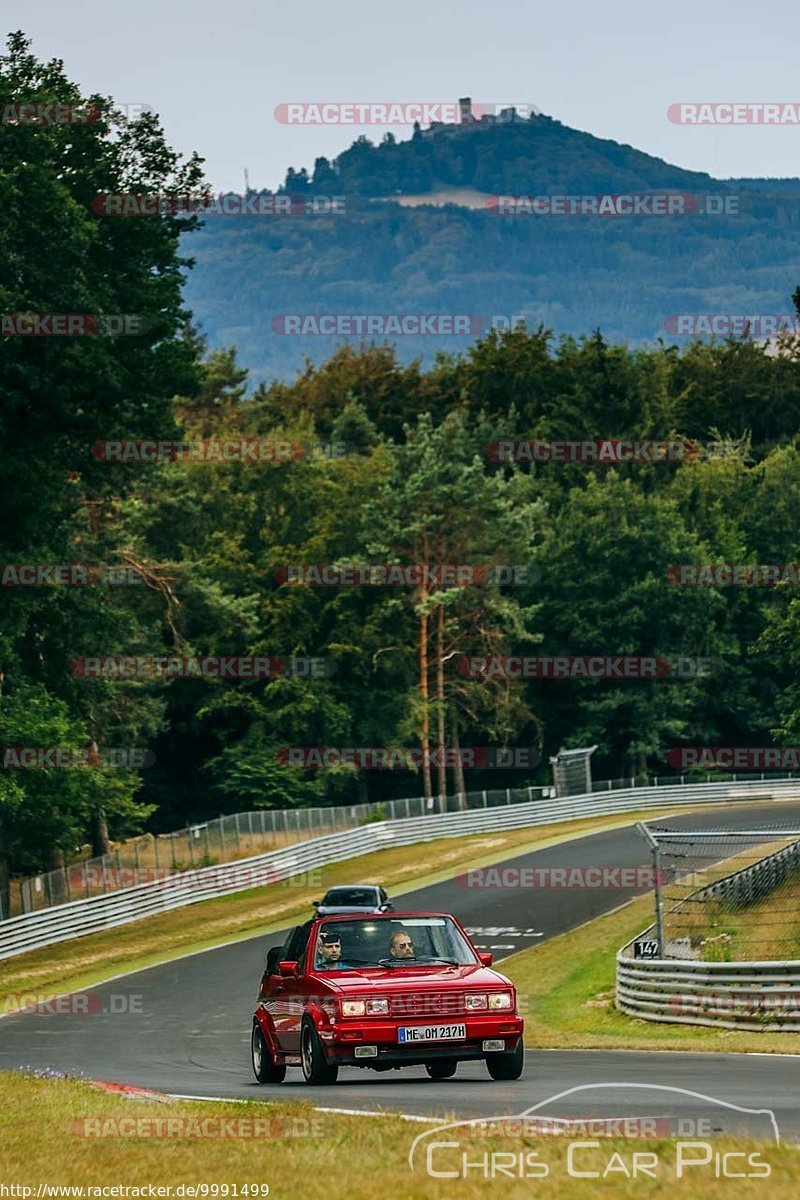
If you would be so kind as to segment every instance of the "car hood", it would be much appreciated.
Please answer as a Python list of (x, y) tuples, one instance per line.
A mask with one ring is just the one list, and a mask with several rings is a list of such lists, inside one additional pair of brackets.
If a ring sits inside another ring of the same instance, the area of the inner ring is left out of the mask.
[(337, 990), (343, 993), (379, 990), (384, 993), (407, 992), (411, 989), (435, 989), (468, 987), (475, 990), (505, 988), (512, 986), (505, 977), (493, 969), (476, 964), (470, 965), (427, 967), (402, 967), (380, 968), (361, 971), (325, 973), (325, 980)]

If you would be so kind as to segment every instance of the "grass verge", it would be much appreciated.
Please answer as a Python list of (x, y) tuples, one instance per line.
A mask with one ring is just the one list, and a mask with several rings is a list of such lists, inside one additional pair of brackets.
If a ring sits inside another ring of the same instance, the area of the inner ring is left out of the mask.
[[(148, 1184), (172, 1190), (172, 1196), (201, 1194), (185, 1190), (205, 1185), (207, 1196), (244, 1196), (243, 1184), (277, 1200), (302, 1195), (303, 1200), (364, 1200), (401, 1195), (406, 1200), (478, 1199), (486, 1194), (488, 1174), (472, 1166), (465, 1178), (434, 1178), (425, 1171), (425, 1140), (415, 1154), (413, 1173), (407, 1160), (413, 1140), (431, 1126), (383, 1115), (369, 1118), (319, 1111), (304, 1103), (282, 1104), (132, 1100), (101, 1091), (87, 1083), (64, 1079), (47, 1080), (0, 1073), (0, 1136), (3, 1184), (31, 1189), (27, 1196), (35, 1198), (40, 1185), (82, 1187), (85, 1199), (99, 1194), (89, 1188), (128, 1188), (127, 1197), (148, 1195)], [(505, 1151), (504, 1172), (498, 1179), (504, 1197), (515, 1199), (541, 1193), (523, 1156), (536, 1152), (539, 1175), (546, 1164), (545, 1194), (577, 1200), (596, 1200), (597, 1195), (673, 1198), (679, 1152), (699, 1158), (698, 1150), (681, 1152), (676, 1140), (600, 1139), (596, 1149), (578, 1149), (572, 1170), (597, 1171), (601, 1178), (575, 1178), (569, 1175), (566, 1138), (483, 1137), (477, 1142), (464, 1127), (444, 1133), (457, 1147), (437, 1150), (431, 1161), (435, 1171), (463, 1170), (462, 1162), (495, 1164), (492, 1151)], [(770, 1142), (724, 1136), (709, 1143), (716, 1155), (729, 1151), (759, 1156), (753, 1162), (766, 1165), (770, 1200), (794, 1200), (797, 1194), (797, 1151)], [(706, 1165), (686, 1169), (679, 1188), (685, 1200), (764, 1195), (765, 1169), (752, 1179), (717, 1178), (714, 1154)], [(655, 1178), (626, 1179), (635, 1152), (656, 1154)], [(509, 1177), (509, 1153), (515, 1166), (520, 1161), (529, 1178)], [(751, 1170), (746, 1157), (732, 1160), (736, 1171)], [(611, 1172), (601, 1176), (611, 1160)]]
[(520, 1003), (526, 1022), (525, 1043), (532, 1048), (566, 1048), (682, 1050), (698, 1052), (763, 1052), (800, 1054), (800, 1034), (718, 1029), (656, 1023), (626, 1016), (614, 1008), (616, 952), (652, 921), (653, 903), (650, 894), (574, 930), (503, 960), (502, 969), (515, 983), (520, 993)]
[(796, 960), (800, 955), (800, 872), (796, 872), (761, 899), (749, 904), (723, 899), (715, 901), (690, 895), (678, 906), (669, 891), (665, 892), (666, 938), (687, 937), (704, 961)]
[(393, 896), (446, 879), (463, 870), (486, 865), (597, 831), (621, 828), (655, 813), (649, 811), (506, 831), (430, 841), (378, 851), (326, 867), (309, 880), (306, 876), (173, 910), (100, 933), (43, 948), (0, 962), (0, 1014), (5, 1010), (3, 998), (31, 992), (47, 996), (92, 986), (117, 974), (141, 969), (187, 954), (286, 927), (311, 914), (310, 902), (330, 886), (355, 880), (374, 879), (387, 887)]

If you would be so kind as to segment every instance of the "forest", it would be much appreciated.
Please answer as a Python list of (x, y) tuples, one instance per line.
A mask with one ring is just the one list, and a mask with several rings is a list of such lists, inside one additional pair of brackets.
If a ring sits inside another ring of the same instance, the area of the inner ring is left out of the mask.
[[(0, 857), (3, 872), (28, 872), (57, 864), (87, 842), (96, 850), (144, 828), (161, 831), (222, 813), (446, 792), (462, 787), (458, 770), (363, 770), (349, 764), (313, 769), (287, 765), (287, 747), (527, 748), (541, 761), (528, 771), (489, 766), (468, 773), (467, 788), (549, 782), (548, 755), (595, 743), (594, 777), (669, 775), (675, 747), (792, 744), (800, 734), (800, 605), (789, 573), (770, 584), (681, 586), (680, 564), (790, 564), (800, 560), (800, 355), (789, 338), (779, 355), (745, 336), (632, 349), (589, 322), (583, 335), (555, 334), (547, 323), (487, 331), (459, 353), (438, 347), (431, 361), (404, 361), (390, 344), (343, 345), (287, 380), (254, 378), (242, 364), (236, 339), (213, 349), (199, 329), (183, 290), (199, 219), (169, 214), (114, 222), (91, 207), (96, 194), (195, 191), (204, 183), (198, 156), (182, 159), (167, 145), (154, 114), (75, 127), (7, 128), (0, 143), (0, 188), (6, 221), (0, 256), (2, 313), (138, 314), (131, 336), (3, 337), (0, 376), (4, 501), (0, 724)], [(465, 656), (684, 656), (714, 663), (713, 672), (650, 678), (515, 678), (464, 671)], [(323, 661), (324, 669), (280, 671), (268, 678), (122, 677), (75, 668), (102, 656), (245, 657)], [(499, 441), (611, 441), (681, 442), (693, 451), (673, 459), (532, 461), (497, 454)], [(73, 105), (84, 99), (58, 63), (40, 63), (17, 34), (0, 69), (0, 103), (31, 94)], [(254, 441), (292, 447), (291, 453), (238, 461), (107, 456), (97, 447), (148, 440), (196, 444)], [(409, 586), (323, 585), (297, 578), (298, 565), (396, 564), (425, 568)], [(9, 748), (89, 748), (89, 766), (21, 768)], [(769, 245), (755, 240), (751, 248), (756, 274), (769, 261)], [(790, 295), (799, 281), (784, 264), (782, 287)], [(438, 577), (453, 563), (481, 569)], [(131, 750), (121, 766), (105, 748)]]

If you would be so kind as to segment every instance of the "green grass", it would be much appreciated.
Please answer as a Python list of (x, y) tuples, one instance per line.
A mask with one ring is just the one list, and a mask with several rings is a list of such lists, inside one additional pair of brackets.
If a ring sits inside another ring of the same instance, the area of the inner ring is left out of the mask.
[(689, 903), (683, 911), (670, 914), (667, 919), (666, 930), (669, 937), (690, 936), (692, 945), (698, 947), (705, 961), (748, 961), (797, 959), (800, 955), (800, 875), (795, 874), (756, 903), (741, 907), (722, 900)]
[[(424, 1152), (415, 1157), (413, 1173), (407, 1160), (413, 1140), (435, 1124), (409, 1123), (396, 1116), (359, 1117), (315, 1110), (309, 1103), (244, 1103), (132, 1100), (71, 1079), (46, 1080), (2, 1072), (0, 1076), (0, 1183), (37, 1189), (38, 1185), (145, 1188), (207, 1185), (230, 1197), (245, 1185), (268, 1185), (270, 1200), (382, 1200), (383, 1196), (412, 1200), (483, 1200), (488, 1194), (515, 1200), (541, 1195), (580, 1200), (625, 1196), (654, 1200), (675, 1200), (677, 1145), (671, 1140), (601, 1138), (598, 1149), (580, 1149), (574, 1169), (602, 1171), (615, 1152), (630, 1167), (633, 1152), (658, 1154), (656, 1177), (626, 1181), (618, 1170), (604, 1180), (571, 1178), (567, 1168), (567, 1139), (512, 1135), (468, 1138), (468, 1130), (449, 1130), (441, 1136), (459, 1143), (457, 1149), (436, 1151), (434, 1169), (460, 1167), (463, 1151), (474, 1164), (497, 1150), (516, 1156), (535, 1151), (550, 1170), (547, 1180), (486, 1176), (473, 1168), (465, 1179), (433, 1178), (426, 1172)], [(711, 1138), (713, 1152), (735, 1151), (757, 1155), (770, 1169), (769, 1181), (715, 1178), (714, 1164), (689, 1170), (679, 1184), (683, 1200), (724, 1200), (769, 1194), (771, 1200), (794, 1200), (797, 1194), (798, 1151), (754, 1138)], [(503, 1085), (502, 1112), (518, 1112), (524, 1105), (514, 1085)], [(329, 1105), (347, 1105), (348, 1097), (332, 1087)], [(398, 1088), (397, 1103), (401, 1106), (403, 1088)], [(735, 1159), (737, 1171), (747, 1160)]]
[(626, 1016), (614, 1007), (616, 952), (653, 920), (653, 900), (650, 894), (584, 926), (503, 960), (502, 969), (515, 983), (519, 991), (521, 1008), (526, 1021), (525, 1042), (529, 1047), (676, 1050), (730, 1052), (800, 1053), (800, 1034), (718, 1029), (656, 1023)]

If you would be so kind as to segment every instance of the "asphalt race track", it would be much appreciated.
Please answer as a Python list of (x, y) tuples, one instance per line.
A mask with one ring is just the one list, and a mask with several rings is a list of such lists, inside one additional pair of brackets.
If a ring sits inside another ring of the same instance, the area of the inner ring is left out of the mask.
[[(709, 1120), (713, 1129), (745, 1130), (772, 1137), (769, 1117), (727, 1107), (773, 1110), (783, 1140), (800, 1141), (800, 1056), (527, 1050), (524, 1077), (516, 1083), (492, 1082), (482, 1064), (463, 1064), (453, 1080), (433, 1082), (420, 1067), (384, 1073), (344, 1068), (337, 1087), (305, 1086), (299, 1068), (290, 1068), (284, 1085), (258, 1087), (248, 1061), (251, 1018), (266, 950), (283, 939), (280, 934), (258, 937), (126, 976), (92, 991), (102, 998), (102, 1011), (69, 1015), (12, 1014), (0, 1020), (0, 1069), (47, 1068), (194, 1097), (312, 1100), (320, 1106), (363, 1111), (389, 1110), (425, 1116), (456, 1114), (461, 1118), (518, 1114), (572, 1088), (586, 1089), (537, 1110), (537, 1116), (657, 1116)], [(396, 909), (450, 910), (466, 925), (478, 947), (494, 951), (496, 961), (609, 911), (636, 894), (633, 889), (513, 890), (466, 888), (451, 880), (402, 895)], [(642, 837), (633, 826), (585, 837), (506, 861), (505, 866), (646, 866), (651, 862)], [(708, 812), (648, 817), (650, 823), (677, 828), (800, 826), (800, 803), (783, 802), (725, 806)], [(706, 1100), (670, 1088), (698, 1092)]]

